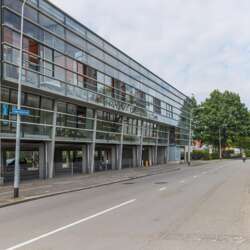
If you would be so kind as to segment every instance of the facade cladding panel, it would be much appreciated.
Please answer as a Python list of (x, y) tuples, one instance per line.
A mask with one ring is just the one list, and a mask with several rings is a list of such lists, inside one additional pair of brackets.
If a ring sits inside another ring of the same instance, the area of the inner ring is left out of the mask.
[[(176, 148), (176, 153), (188, 143), (190, 108), (189, 98), (84, 26), (47, 1), (43, 0), (28, 0), (25, 9), (23, 48), (22, 99), (22, 107), (30, 111), (30, 115), (22, 117), (21, 122), (22, 145), (21, 160), (21, 178), (43, 178), (52, 177), (59, 174), (70, 174), (99, 171), (119, 168), (165, 163), (172, 158), (168, 148)], [(1, 97), (0, 101), (1, 107), (0, 125), (1, 139), (1, 174), (7, 181), (13, 179), (14, 155), (14, 142), (16, 125), (15, 121), (16, 117), (12, 112), (17, 103), (17, 89), (21, 16), (20, 15), (22, 2), (18, 0), (1, 0)], [(181, 154), (177, 154), (174, 159), (179, 159)]]

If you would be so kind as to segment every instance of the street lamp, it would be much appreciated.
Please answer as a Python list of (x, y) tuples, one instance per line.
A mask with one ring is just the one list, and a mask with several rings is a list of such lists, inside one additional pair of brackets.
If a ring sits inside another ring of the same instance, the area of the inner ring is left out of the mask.
[[(20, 131), (21, 123), (20, 125), (21, 119), (21, 117), (19, 112), (18, 111), (16, 114), (16, 136), (15, 157), (15, 161), (14, 182), (14, 198), (18, 198), (19, 196), (20, 172), (20, 137), (21, 129)], [(21, 85), (22, 77), (22, 73), (23, 49), (23, 36), (24, 16), (24, 10), (27, 0), (24, 0), (22, 4), (21, 15), (21, 28), (20, 39), (19, 64), (18, 85), (18, 90), (17, 107), (17, 111), (21, 110), (21, 91), (22, 83)]]
[(191, 164), (191, 151), (192, 135), (192, 127), (193, 111), (193, 107), (190, 112), (190, 119), (189, 130), (189, 134), (188, 149), (188, 166), (192, 165)]

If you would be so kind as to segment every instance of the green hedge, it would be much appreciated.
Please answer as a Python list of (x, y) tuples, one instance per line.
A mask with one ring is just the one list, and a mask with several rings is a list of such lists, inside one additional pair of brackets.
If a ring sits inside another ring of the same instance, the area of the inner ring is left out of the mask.
[(209, 154), (208, 150), (193, 150), (192, 155), (192, 159), (195, 160), (206, 160), (219, 159), (219, 154), (217, 152), (210, 154)]
[(250, 150), (248, 149), (249, 150), (245, 150), (246, 156), (249, 157), (250, 157)]
[[(219, 159), (219, 154), (218, 152), (214, 152), (211, 154), (209, 154), (208, 150), (194, 150), (191, 155), (193, 160), (206, 160)], [(240, 154), (232, 155), (233, 153), (232, 149), (227, 151), (223, 152), (223, 159), (231, 159), (240, 158), (243, 156)], [(245, 150), (246, 156), (250, 158), (250, 148), (249, 150)]]

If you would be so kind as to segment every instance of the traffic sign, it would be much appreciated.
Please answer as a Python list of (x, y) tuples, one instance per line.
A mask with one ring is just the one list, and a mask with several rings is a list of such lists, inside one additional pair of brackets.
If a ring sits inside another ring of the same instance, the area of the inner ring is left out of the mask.
[(4, 116), (8, 116), (9, 111), (9, 107), (8, 104), (3, 104), (2, 107), (2, 115)]
[(19, 114), (21, 116), (29, 116), (30, 114), (30, 110), (20, 109), (14, 108), (12, 112), (12, 114), (16, 115)]

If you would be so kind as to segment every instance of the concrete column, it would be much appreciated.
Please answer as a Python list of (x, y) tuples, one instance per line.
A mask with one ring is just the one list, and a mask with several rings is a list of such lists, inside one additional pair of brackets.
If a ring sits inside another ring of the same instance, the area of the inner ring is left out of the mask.
[(156, 143), (155, 147), (155, 151), (154, 154), (155, 152), (154, 157), (154, 165), (157, 165), (158, 163), (158, 147), (159, 133), (158, 128), (157, 130)]
[(90, 158), (89, 161), (90, 159), (89, 164), (89, 174), (93, 174), (95, 170), (95, 143), (91, 143), (89, 147), (90, 152), (89, 155)]
[(53, 178), (54, 176), (54, 163), (55, 145), (51, 142), (46, 142), (46, 146), (45, 146), (47, 158), (46, 169), (47, 174), (48, 178)]
[(166, 147), (168, 146), (164, 147), (164, 163), (168, 163), (168, 147)]
[(116, 163), (117, 161), (117, 145), (113, 145), (111, 151), (111, 165), (113, 170), (117, 169)]
[(90, 172), (91, 174), (94, 173), (95, 157), (95, 152), (96, 140), (96, 136), (97, 120), (97, 113), (98, 112), (94, 111), (94, 119), (93, 132), (92, 143), (90, 149)]
[(53, 178), (54, 176), (54, 161), (55, 143), (56, 132), (57, 118), (57, 103), (55, 100), (54, 106), (53, 119), (53, 123), (51, 139), (51, 145), (49, 142), (48, 147), (50, 150), (50, 152), (48, 152), (48, 176), (49, 178)]
[(142, 167), (143, 166), (142, 163), (142, 151), (143, 147), (140, 145), (136, 147), (136, 153), (137, 165), (138, 167)]
[(82, 149), (82, 172), (83, 174), (87, 174), (88, 173), (87, 166), (87, 161), (88, 163), (87, 158), (88, 158), (87, 151), (87, 145), (83, 145), (81, 149)]
[(122, 164), (123, 148), (123, 142), (124, 126), (124, 116), (122, 119), (121, 130), (121, 134), (120, 145), (118, 147), (118, 170), (121, 170), (122, 168)]
[(133, 146), (132, 151), (132, 167), (137, 167), (138, 166), (137, 163), (137, 146)]
[(45, 151), (45, 145), (44, 143), (40, 143), (39, 148), (39, 179), (45, 179), (46, 177), (46, 172), (45, 170), (46, 166)]
[(150, 167), (150, 162), (152, 164), (154, 156), (154, 148), (153, 147), (149, 147), (148, 153), (149, 151), (148, 156), (148, 163)]
[(186, 146), (184, 146), (184, 163), (187, 163), (187, 153)]
[[(2, 142), (0, 138), (0, 185), (3, 185), (4, 184), (3, 169), (3, 159), (2, 146)], [(0, 87), (1, 89), (1, 85)]]
[(138, 166), (143, 167), (142, 159), (143, 155), (143, 144), (144, 128), (144, 124), (142, 120), (141, 135), (140, 140), (140, 144), (138, 158), (138, 164), (139, 162)]
[(90, 156), (91, 152), (91, 144), (87, 144), (86, 147), (86, 173), (89, 174), (90, 172), (90, 168), (91, 162), (90, 164), (91, 158), (91, 154)]
[(167, 142), (167, 150), (166, 159), (166, 163), (170, 162), (169, 161), (170, 153), (170, 129), (168, 129)]

